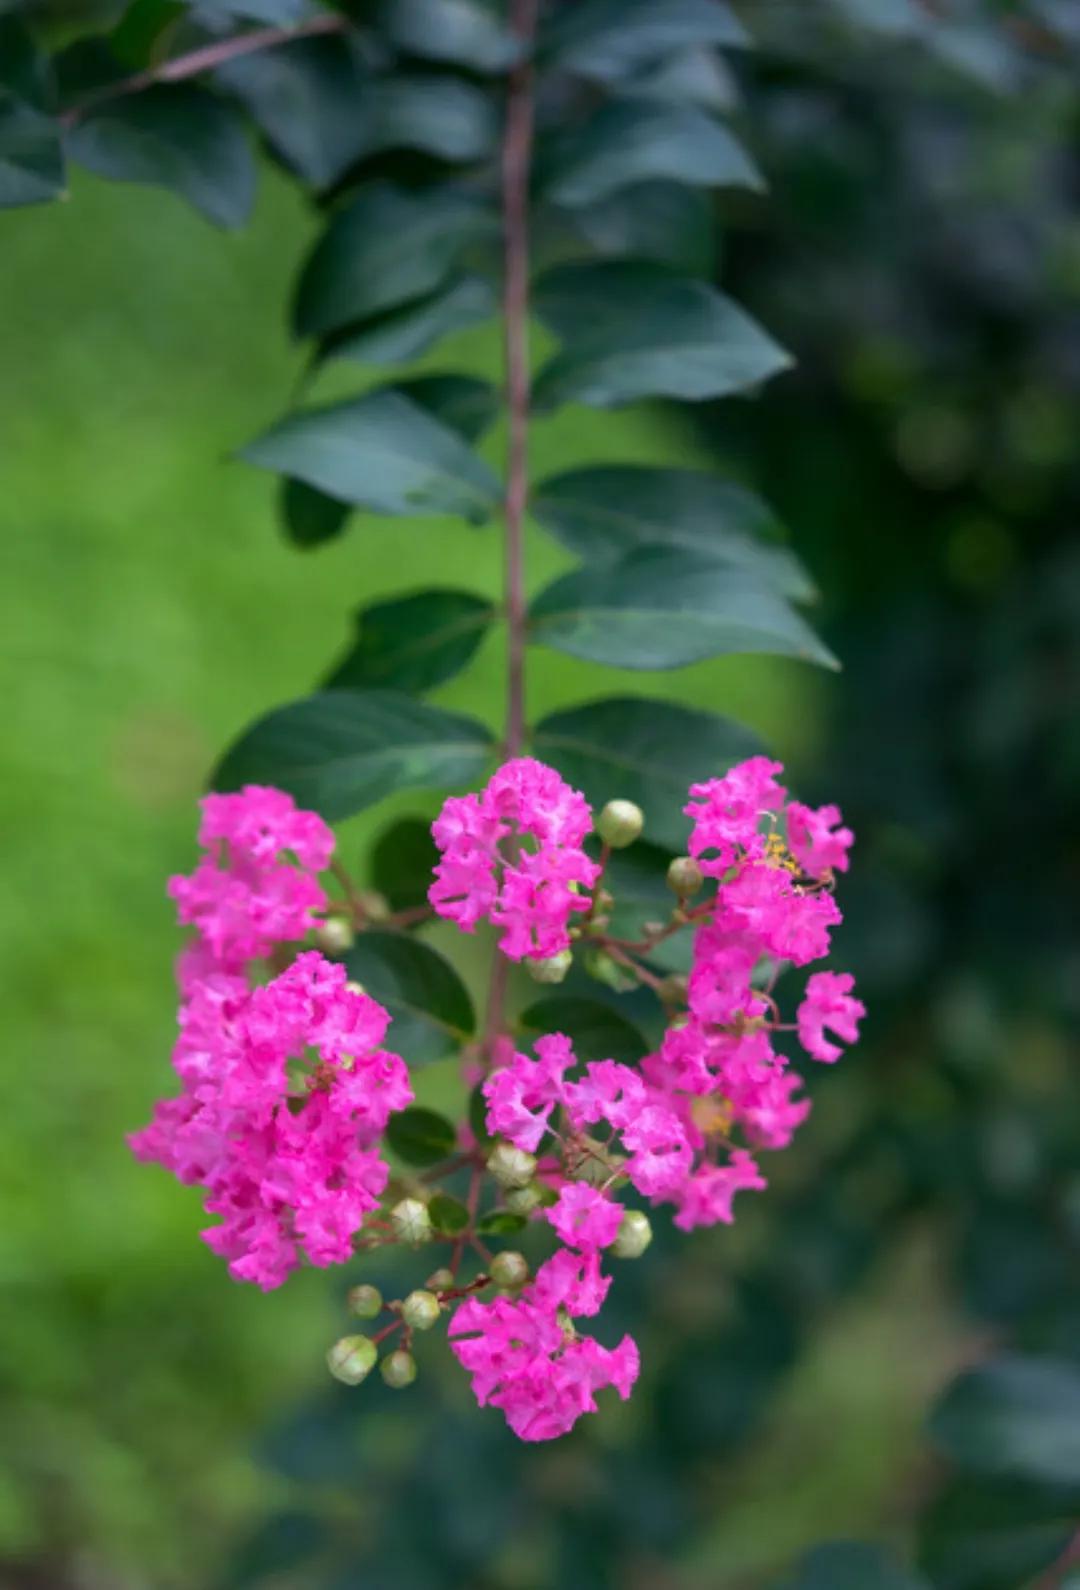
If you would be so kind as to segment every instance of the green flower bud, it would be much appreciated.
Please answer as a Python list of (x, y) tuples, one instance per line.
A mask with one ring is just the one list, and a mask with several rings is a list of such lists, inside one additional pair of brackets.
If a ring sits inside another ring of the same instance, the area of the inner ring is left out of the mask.
[(350, 922), (342, 915), (331, 915), (316, 927), (314, 935), (315, 946), (327, 956), (336, 956), (344, 954), (354, 943), (354, 933)]
[(634, 989), (638, 986), (636, 978), (624, 967), (617, 963), (607, 951), (593, 948), (586, 952), (585, 969), (591, 977), (618, 992), (624, 992)]
[(377, 1287), (367, 1284), (360, 1284), (351, 1288), (347, 1295), (347, 1305), (351, 1313), (359, 1318), (370, 1319), (376, 1318), (382, 1310), (383, 1306), (382, 1294)]
[(542, 958), (526, 958), (523, 963), (530, 976), (537, 982), (543, 984), (558, 984), (564, 980), (572, 965), (572, 951), (566, 949), (553, 956)]
[(596, 823), (596, 830), (605, 844), (614, 849), (626, 848), (642, 834), (645, 818), (641, 808), (634, 803), (626, 800), (617, 799), (608, 802), (601, 811)]
[(704, 876), (698, 863), (690, 856), (678, 856), (668, 866), (666, 877), (669, 888), (681, 899), (689, 898), (700, 890), (704, 881)]
[(394, 1231), (400, 1240), (415, 1245), (428, 1241), (433, 1233), (428, 1209), (425, 1204), (416, 1198), (405, 1198), (395, 1205), (390, 1212), (390, 1221)]
[(429, 1330), (437, 1321), (441, 1312), (441, 1307), (438, 1299), (433, 1292), (426, 1290), (415, 1290), (404, 1299), (400, 1314), (407, 1325), (418, 1330)]
[(367, 1377), (377, 1361), (377, 1350), (373, 1341), (365, 1335), (357, 1334), (341, 1338), (328, 1351), (326, 1357), (330, 1372), (338, 1380), (349, 1385), (357, 1385)]
[(451, 1270), (445, 1267), (438, 1269), (429, 1276), (426, 1284), (428, 1288), (437, 1293), (453, 1289), (455, 1282), (455, 1278)]
[(499, 1142), (486, 1161), (487, 1169), (499, 1185), (504, 1188), (518, 1188), (526, 1186), (535, 1175), (537, 1164), (535, 1156), (506, 1142)]
[(496, 1285), (504, 1289), (512, 1289), (522, 1285), (529, 1277), (529, 1268), (526, 1260), (522, 1253), (510, 1250), (501, 1252), (495, 1255), (490, 1266), (490, 1273)]
[(377, 923), (386, 921), (391, 916), (391, 910), (388, 902), (382, 894), (372, 890), (360, 890), (358, 897), (358, 902), (365, 918), (370, 922)]
[(351, 992), (358, 995), (366, 995), (366, 990), (362, 984), (355, 980), (348, 980), (345, 985), (346, 989)]
[(403, 1349), (398, 1349), (387, 1355), (380, 1363), (380, 1372), (387, 1385), (395, 1389), (404, 1389), (416, 1379), (417, 1371), (416, 1362), (412, 1354)]
[(656, 991), (661, 1000), (667, 1004), (685, 1002), (688, 992), (688, 979), (684, 974), (673, 973), (664, 977), (658, 986)]
[(541, 1203), (542, 1190), (536, 1182), (530, 1182), (524, 1186), (512, 1187), (505, 1193), (505, 1204), (508, 1209), (517, 1214), (527, 1215)]
[(617, 1257), (627, 1259), (639, 1258), (645, 1251), (652, 1240), (652, 1231), (650, 1223), (646, 1215), (638, 1210), (629, 1210), (623, 1216), (616, 1239), (610, 1251)]

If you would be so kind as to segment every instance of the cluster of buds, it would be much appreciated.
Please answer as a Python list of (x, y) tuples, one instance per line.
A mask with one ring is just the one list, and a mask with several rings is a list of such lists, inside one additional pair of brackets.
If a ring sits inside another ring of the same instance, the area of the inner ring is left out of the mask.
[[(452, 1352), (471, 1377), (477, 1400), (497, 1406), (522, 1439), (543, 1441), (567, 1432), (606, 1386), (627, 1397), (639, 1371), (638, 1348), (629, 1336), (609, 1349), (577, 1324), (599, 1313), (611, 1284), (607, 1261), (640, 1259), (653, 1237), (646, 1207), (671, 1205), (679, 1229), (731, 1222), (736, 1193), (765, 1188), (759, 1155), (786, 1146), (810, 1109), (789, 1049), (793, 1039), (814, 1061), (832, 1063), (856, 1036), (863, 1011), (848, 974), (816, 970), (783, 1015), (787, 975), (825, 956), (839, 914), (833, 888), (853, 842), (835, 807), (809, 808), (786, 797), (777, 763), (757, 756), (689, 790), (687, 853), (669, 862), (670, 913), (629, 938), (614, 934), (609, 858), (643, 834), (646, 816), (632, 801), (612, 800), (598, 813), (551, 768), (525, 757), (504, 764), (481, 792), (448, 799), (432, 829), (439, 852), (429, 910), (470, 933), (484, 920), (496, 927), (501, 952), (541, 982), (560, 982), (574, 964), (618, 986), (651, 989), (664, 1020), (663, 1037), (638, 1064), (576, 1051), (570, 1035), (552, 1031), (521, 1047), (501, 1019), (465, 1062), (474, 1102), (449, 1155), (415, 1178), (393, 1172), (383, 1134), (413, 1097), (405, 1063), (382, 1043), (390, 1018), (334, 960), (376, 916), (393, 929), (408, 924), (370, 906), (336, 863), (345, 900), (332, 900), (318, 875), (331, 865), (333, 835), (280, 791), (254, 787), (204, 802), (202, 862), (169, 887), (196, 936), (180, 957), (180, 1034), (173, 1059), (183, 1087), (131, 1141), (136, 1153), (205, 1188), (207, 1210), (223, 1220), (203, 1234), (237, 1278), (273, 1288), (300, 1262), (335, 1265), (395, 1243), (415, 1251), (444, 1244), (447, 1260), (406, 1296), (387, 1300), (365, 1281), (348, 1292), (349, 1313), (373, 1328), (343, 1335), (326, 1354), (331, 1374), (352, 1387), (378, 1372), (396, 1390), (416, 1380), (415, 1338), (446, 1320)], [(557, 1241), (534, 1272), (522, 1252), (492, 1246), (530, 1226)], [(680, 932), (690, 936), (689, 972), (674, 974), (656, 962), (658, 948)]]

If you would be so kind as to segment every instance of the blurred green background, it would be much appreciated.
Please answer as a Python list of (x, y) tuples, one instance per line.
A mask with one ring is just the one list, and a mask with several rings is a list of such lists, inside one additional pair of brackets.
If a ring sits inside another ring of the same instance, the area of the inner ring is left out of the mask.
[[(761, 400), (678, 421), (659, 409), (605, 417), (576, 410), (536, 429), (535, 473), (597, 458), (718, 461), (749, 477), (779, 508), (826, 595), (820, 618), (847, 671), (840, 681), (758, 658), (633, 679), (634, 688), (726, 711), (760, 728), (811, 796), (840, 799), (861, 837), (839, 965), (854, 964), (873, 1008), (866, 1043), (821, 1086), (817, 1110), (762, 1208), (677, 1255), (664, 1245), (623, 1289), (653, 1367), (641, 1397), (550, 1452), (513, 1451), (454, 1383), (426, 1403), (326, 1392), (321, 1362), (341, 1319), (335, 1281), (305, 1272), (269, 1298), (232, 1284), (200, 1241), (197, 1196), (130, 1160), (122, 1141), (168, 1084), (176, 936), (163, 879), (191, 865), (197, 796), (220, 746), (263, 709), (302, 693), (327, 667), (357, 605), (422, 580), (499, 588), (497, 536), (454, 523), (356, 520), (347, 537), (309, 554), (288, 547), (276, 526), (272, 481), (228, 456), (286, 406), (301, 369), (284, 331), (284, 303), (315, 224), (292, 189), (267, 168), (253, 225), (239, 236), (218, 236), (167, 195), (76, 178), (69, 204), (5, 217), (0, 265), (5, 345), (0, 371), (0, 611), (7, 731), (0, 744), (7, 883), (0, 908), (5, 994), (5, 1106), (0, 1122), (0, 1424), (0, 1584), (149, 1589), (261, 1582), (311, 1526), (304, 1484), (378, 1562), (338, 1578), (280, 1578), (296, 1586), (759, 1586), (810, 1542), (839, 1533), (909, 1542), (913, 1517), (940, 1477), (920, 1433), (928, 1401), (954, 1368), (989, 1340), (1076, 1351), (1080, 1213), (1075, 1110), (1080, 667), (1080, 245), (1076, 82), (1051, 59), (1033, 82), (938, 62), (872, 29), (802, 37), (779, 6), (744, 83), (747, 128), (774, 186), (769, 200), (732, 216), (724, 278), (802, 361)], [(623, 675), (536, 653), (529, 682), (530, 716), (626, 684)], [(439, 699), (499, 720), (500, 636)], [(441, 349), (439, 366), (493, 372), (497, 349), (474, 337)], [(404, 797), (342, 832), (347, 857), (401, 812), (431, 809)], [(528, 548), (532, 586), (563, 566), (563, 553), (536, 535)], [(324, 394), (357, 386), (341, 372), (323, 378)]]

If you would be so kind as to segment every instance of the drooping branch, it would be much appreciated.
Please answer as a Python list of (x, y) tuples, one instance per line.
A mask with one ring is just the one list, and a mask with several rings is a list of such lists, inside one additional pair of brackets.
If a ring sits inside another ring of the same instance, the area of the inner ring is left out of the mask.
[(350, 19), (339, 13), (326, 12), (292, 28), (268, 28), (253, 30), (194, 50), (104, 86), (85, 101), (62, 112), (59, 119), (64, 128), (72, 128), (86, 115), (108, 102), (142, 92), (154, 86), (177, 83), (214, 69), (238, 57), (275, 48), (298, 39), (344, 32), (352, 25)]

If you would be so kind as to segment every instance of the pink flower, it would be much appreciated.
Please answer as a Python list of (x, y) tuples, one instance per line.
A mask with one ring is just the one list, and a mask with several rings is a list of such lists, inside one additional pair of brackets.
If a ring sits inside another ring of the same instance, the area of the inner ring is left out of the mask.
[(787, 807), (787, 835), (789, 848), (804, 872), (813, 877), (826, 877), (834, 871), (847, 871), (849, 864), (848, 853), (855, 839), (851, 829), (836, 826), (842, 822), (840, 809), (832, 804), (813, 809), (793, 800)]
[(734, 1150), (729, 1163), (723, 1166), (704, 1165), (686, 1181), (679, 1200), (679, 1209), (673, 1223), (682, 1230), (718, 1223), (730, 1224), (733, 1220), (732, 1201), (738, 1190), (763, 1190), (767, 1185), (750, 1154), (743, 1150)]
[[(309, 951), (272, 982), (247, 992), (240, 979), (218, 975), (194, 986), (181, 1012), (181, 1033), (173, 1060), (185, 1088), (181, 1097), (158, 1104), (151, 1125), (129, 1139), (137, 1157), (157, 1160), (186, 1182), (198, 1182), (207, 1189), (206, 1210), (223, 1218), (203, 1236), (212, 1249), (227, 1259), (232, 1275), (269, 1289), (280, 1284), (304, 1255), (316, 1266), (343, 1262), (353, 1255), (352, 1238), (385, 1189), (389, 1168), (374, 1147), (390, 1116), (412, 1100), (405, 1062), (380, 1047), (389, 1018), (372, 999), (347, 987), (345, 968)], [(313, 1064), (296, 1086), (290, 1068), (307, 1064), (313, 1053)]]
[[(203, 799), (200, 841), (207, 850), (191, 875), (171, 878), (168, 887), (182, 923), (196, 927), (200, 936), (199, 948), (188, 952), (179, 967), (182, 987), (213, 961), (218, 970), (236, 973), (252, 960), (268, 955), (276, 944), (302, 939), (314, 924), (316, 912), (326, 908), (326, 895), (313, 874), (326, 867), (335, 844), (332, 832), (317, 814), (298, 809), (290, 796), (276, 789), (250, 785), (237, 794), (212, 794)], [(290, 864), (289, 855), (296, 856), (299, 866)]]
[(481, 793), (448, 798), (431, 829), (441, 856), (428, 897), (437, 913), (471, 932), (480, 920), (489, 920), (504, 929), (499, 946), (510, 959), (546, 958), (562, 952), (569, 944), (568, 924), (574, 913), (590, 909), (589, 890), (600, 872), (581, 847), (591, 825), (591, 811), (583, 796), (566, 784), (554, 770), (531, 758), (517, 758), (499, 769)]
[[(736, 765), (725, 776), (690, 786), (690, 795), (699, 799), (691, 800), (683, 811), (694, 820), (688, 846), (689, 854), (696, 858), (706, 876), (723, 877), (740, 853), (750, 851), (756, 846), (760, 817), (783, 806), (785, 791), (775, 780), (775, 775), (783, 771), (780, 763), (759, 755)], [(716, 851), (716, 856), (706, 856), (708, 851)]]
[(581, 1256), (560, 1249), (516, 1300), (498, 1298), (487, 1304), (471, 1298), (459, 1307), (449, 1325), (452, 1350), (472, 1378), (474, 1392), (480, 1405), (491, 1404), (503, 1410), (510, 1428), (524, 1441), (550, 1440), (568, 1432), (583, 1413), (596, 1411), (596, 1391), (612, 1385), (625, 1401), (639, 1373), (639, 1354), (629, 1335), (612, 1351), (577, 1333), (570, 1321), (575, 1316), (595, 1311), (597, 1286), (589, 1286), (585, 1278), (596, 1263), (596, 1254)]
[(797, 1018), (799, 1040), (813, 1058), (828, 1063), (835, 1062), (843, 1052), (839, 1046), (828, 1041), (825, 1034), (827, 1027), (847, 1044), (858, 1040), (858, 1021), (867, 1014), (863, 1002), (851, 996), (855, 981), (850, 974), (840, 974), (826, 971), (812, 974), (807, 981), (805, 997), (798, 1009)]
[(582, 1249), (597, 1249), (606, 1247), (615, 1241), (624, 1212), (622, 1206), (608, 1199), (603, 1193), (581, 1182), (569, 1182), (562, 1187), (557, 1204), (545, 1211), (547, 1218), (567, 1247)]

